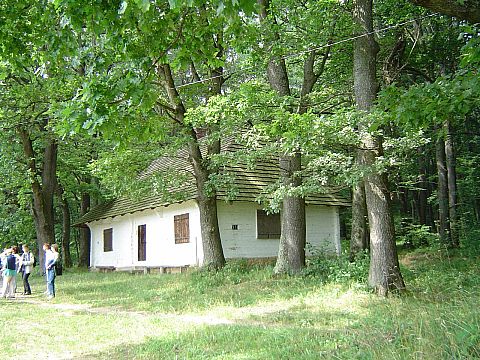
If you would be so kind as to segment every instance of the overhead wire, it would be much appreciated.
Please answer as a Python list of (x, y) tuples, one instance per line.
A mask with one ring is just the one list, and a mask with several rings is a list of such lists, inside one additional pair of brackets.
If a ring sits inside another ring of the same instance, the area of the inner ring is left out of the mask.
[[(302, 55), (323, 49), (328, 47), (332, 47), (340, 44), (355, 40), (363, 37), (381, 33), (397, 28), (428, 18), (441, 15), (438, 13), (434, 13), (427, 15), (409, 20), (369, 32), (354, 36), (334, 42), (330, 42), (326, 44), (316, 47), (305, 50), (295, 53), (282, 56), (279, 60), (286, 60), (292, 58), (298, 57)], [(177, 89), (195, 85), (198, 84), (203, 83), (223, 77), (230, 76), (234, 75), (238, 73), (243, 73), (257, 68), (257, 66), (251, 66), (245, 67), (240, 69), (203, 79), (194, 81), (176, 86)]]

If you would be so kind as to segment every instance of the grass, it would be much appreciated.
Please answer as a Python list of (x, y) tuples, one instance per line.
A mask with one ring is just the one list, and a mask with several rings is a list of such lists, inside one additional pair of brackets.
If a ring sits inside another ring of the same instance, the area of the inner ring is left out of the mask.
[[(224, 271), (213, 274), (197, 271), (176, 275), (135, 275), (124, 273), (105, 274), (69, 271), (57, 279), (57, 299), (47, 302), (41, 294), (27, 299), (6, 300), (0, 301), (0, 312), (4, 324), (2, 352), (6, 358), (67, 359), (315, 359), (480, 359), (480, 316), (478, 311), (480, 295), (480, 265), (476, 256), (465, 257), (460, 253), (448, 256), (439, 250), (402, 254), (402, 269), (409, 291), (402, 297), (379, 298), (369, 292), (358, 278), (359, 269), (350, 269), (356, 276), (348, 278), (348, 266), (329, 264), (331, 273), (342, 273), (342, 281), (309, 270), (304, 277), (272, 277), (270, 265), (249, 266), (244, 262), (231, 262)], [(40, 276), (32, 276), (32, 287), (37, 295), (46, 288)], [(324, 266), (318, 271), (327, 271)]]

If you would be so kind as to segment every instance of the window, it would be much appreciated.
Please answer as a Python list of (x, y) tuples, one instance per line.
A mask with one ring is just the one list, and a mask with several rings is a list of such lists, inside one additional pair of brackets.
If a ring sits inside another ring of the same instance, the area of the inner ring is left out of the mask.
[(257, 210), (257, 239), (279, 239), (281, 234), (281, 226), (280, 215), (279, 213), (275, 214), (269, 214), (263, 210)]
[(146, 225), (139, 225), (138, 228), (138, 261), (146, 261)]
[(190, 241), (189, 224), (189, 214), (187, 213), (188, 214), (176, 215), (174, 217), (174, 224), (175, 238), (175, 242), (176, 244), (185, 243), (189, 243)]
[(113, 251), (113, 228), (107, 228), (109, 229), (104, 229), (103, 234), (103, 238), (104, 252), (108, 252)]

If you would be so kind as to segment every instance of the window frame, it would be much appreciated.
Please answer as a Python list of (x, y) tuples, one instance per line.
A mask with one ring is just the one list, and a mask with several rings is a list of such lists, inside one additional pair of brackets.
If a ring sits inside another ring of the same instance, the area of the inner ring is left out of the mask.
[(261, 209), (256, 209), (256, 233), (257, 239), (262, 240), (267, 240), (271, 239), (276, 240), (280, 239), (281, 235), (281, 218), (279, 213), (268, 214), (265, 210)]
[(105, 228), (107, 229), (103, 229), (103, 252), (112, 252), (113, 250), (113, 228)]
[(142, 224), (137, 226), (137, 261), (146, 261), (147, 253), (147, 228), (146, 224)]
[(174, 238), (175, 244), (183, 244), (190, 243), (190, 236), (189, 217), (189, 213), (174, 215)]

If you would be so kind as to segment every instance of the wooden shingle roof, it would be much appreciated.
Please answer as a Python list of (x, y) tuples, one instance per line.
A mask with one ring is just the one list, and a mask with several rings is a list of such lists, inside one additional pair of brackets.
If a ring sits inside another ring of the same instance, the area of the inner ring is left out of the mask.
[[(254, 202), (266, 191), (267, 187), (274, 185), (279, 180), (280, 172), (277, 160), (271, 159), (256, 161), (254, 167), (250, 167), (240, 160), (225, 166), (220, 171), (224, 174), (229, 174), (232, 178), (235, 196), (232, 200), (230, 193), (233, 189), (221, 188), (217, 190), (217, 200), (249, 201)], [(79, 225), (94, 221), (128, 214), (168, 205), (179, 201), (165, 201), (161, 196), (149, 195), (138, 199), (121, 198), (101, 204), (76, 221), (74, 225)], [(184, 183), (176, 187), (172, 192), (182, 192), (182, 201), (194, 199), (196, 193), (192, 167), (188, 159), (188, 153), (182, 150), (172, 157), (162, 157), (152, 162), (150, 166), (140, 175), (140, 179), (147, 177), (157, 172), (174, 171), (186, 174)], [(306, 196), (306, 205), (350, 206), (349, 201), (337, 193), (332, 192)], [(241, 151), (243, 147), (232, 142), (228, 142), (222, 146), (221, 152), (235, 153), (235, 151)]]

